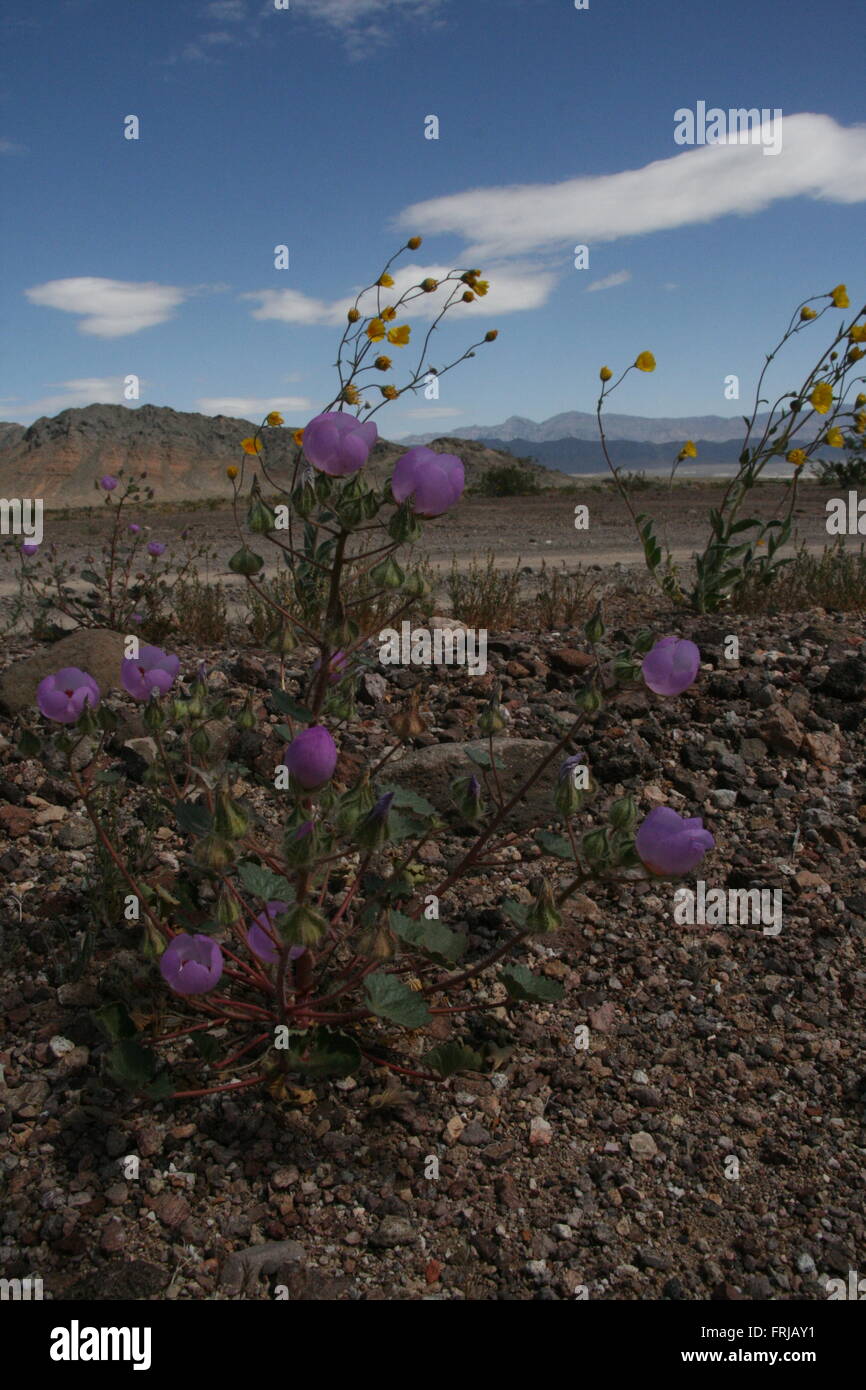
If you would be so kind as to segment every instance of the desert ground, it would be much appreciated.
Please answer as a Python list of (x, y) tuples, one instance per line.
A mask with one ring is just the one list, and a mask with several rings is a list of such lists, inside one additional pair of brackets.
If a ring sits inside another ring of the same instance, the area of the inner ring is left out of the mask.
[[(468, 501), (427, 530), (423, 548), (440, 571), (493, 551), (500, 566), (599, 565), (615, 629), (643, 625), (693, 638), (703, 655), (699, 680), (675, 702), (628, 690), (594, 717), (585, 744), (603, 801), (632, 791), (643, 815), (660, 803), (703, 818), (718, 846), (700, 872), (714, 886), (781, 890), (782, 926), (675, 924), (671, 886), (637, 869), (576, 896), (556, 934), (533, 941), (522, 959), (566, 990), (560, 1003), (492, 1008), (474, 1035), (497, 1049), (494, 1069), (432, 1085), (378, 1072), (300, 1086), (279, 1097), (249, 1092), (156, 1104), (121, 1092), (104, 1073), (105, 1041), (92, 1015), (135, 978), (149, 997), (133, 928), (94, 910), (101, 873), (92, 829), (62, 772), (18, 751), (30, 710), (0, 715), (0, 858), (4, 971), (0, 996), (4, 1196), (0, 1261), (7, 1278), (39, 1272), (50, 1298), (271, 1299), (280, 1285), (296, 1300), (825, 1300), (828, 1282), (858, 1268), (866, 1238), (866, 1073), (863, 1062), (866, 829), (866, 668), (862, 609), (684, 617), (645, 585), (619, 500), (587, 483), (573, 495)], [(505, 631), (490, 625), (490, 670), (474, 678), (455, 668), (368, 670), (347, 751), (357, 766), (376, 760), (391, 737), (387, 720), (419, 683), (428, 727), (407, 754), (406, 784), (435, 800), (471, 740), (495, 680), (510, 720), (496, 742), (514, 776), (571, 721), (585, 663), (584, 616), (549, 632), (519, 620)], [(283, 747), (268, 692), (279, 682), (276, 657), (237, 631), (227, 644), (172, 643), (188, 676), (202, 660), (226, 700), (253, 700), (259, 724), (226, 744), (245, 799), (265, 819), (274, 812), (266, 777)], [(494, 941), (505, 895), (526, 902), (538, 872), (563, 883), (564, 865), (544, 854), (532, 831), (555, 825), (547, 787), (520, 808), (515, 844), (449, 894), (443, 916), (478, 948)], [(227, 511), (205, 508), (149, 516), (153, 536), (174, 545), (189, 527), (215, 547), (212, 578), (237, 543)], [(135, 708), (121, 696), (126, 716), (108, 752), (132, 777), (123, 823), (133, 827), (146, 808)], [(682, 558), (718, 488), (676, 488), (664, 505), (675, 552)], [(184, 841), (167, 825), (154, 838), (153, 861), (167, 890), (184, 874)], [(448, 869), (466, 848), (465, 828), (446, 814), (447, 828), (421, 855), (433, 875)], [(92, 538), (86, 517), (49, 518), (46, 538), (82, 562)], [(805, 487), (798, 512), (800, 539), (820, 550), (827, 490)], [(27, 685), (20, 666), (35, 644), (21, 632), (5, 639), (6, 694)], [(756, 491), (758, 513), (772, 514), (780, 493), (771, 485)], [(302, 651), (285, 671), (289, 691), (302, 691)], [(574, 531), (574, 505), (590, 505), (590, 531)], [(662, 491), (637, 494), (638, 509), (659, 505)], [(739, 658), (724, 653), (728, 633), (739, 636)], [(137, 1179), (124, 1176), (127, 1156), (140, 1159)], [(590, 1047), (575, 1046), (580, 1028), (589, 1027)]]

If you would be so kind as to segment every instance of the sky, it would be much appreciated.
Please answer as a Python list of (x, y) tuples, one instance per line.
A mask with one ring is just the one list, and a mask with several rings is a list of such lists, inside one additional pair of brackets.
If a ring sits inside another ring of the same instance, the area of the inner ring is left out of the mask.
[[(786, 3), (600, 0), (440, 0), (196, 0), (117, 4), (117, 0), (5, 0), (0, 27), (0, 263), (0, 419), (23, 422), (95, 401), (158, 405), (258, 419), (274, 408), (301, 426), (334, 396), (336, 350), (348, 306), (410, 235), (424, 241), (395, 264), (420, 277), (479, 267), (491, 283), (487, 296), (453, 311), (434, 334), (427, 360), (441, 369), (494, 327), (499, 338), (441, 379), (438, 401), (408, 393), (378, 412), (379, 432), (391, 438), (594, 408), (602, 363), (618, 372), (645, 349), (656, 355), (655, 373), (632, 372), (610, 403), (613, 411), (652, 416), (745, 413), (760, 369), (800, 301), (846, 282), (854, 311), (866, 298), (866, 108), (856, 60), (866, 44), (866, 12), (860, 0)], [(775, 379), (780, 391), (797, 383), (830, 335), (826, 318), (788, 345)], [(690, 143), (683, 111), (697, 114), (699, 102), (726, 114), (707, 144)], [(410, 315), (411, 346), (391, 350), (398, 387), (429, 319)], [(767, 112), (767, 121), (739, 138), (726, 113), (737, 107)], [(731, 374), (740, 380), (740, 404), (724, 395)], [(138, 378), (138, 402), (123, 396), (128, 378)], [(288, 247), (288, 268), (274, 265), (277, 246)]]

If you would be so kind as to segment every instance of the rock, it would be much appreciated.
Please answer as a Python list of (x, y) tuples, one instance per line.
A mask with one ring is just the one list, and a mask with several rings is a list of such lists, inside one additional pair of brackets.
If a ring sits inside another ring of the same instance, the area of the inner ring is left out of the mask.
[(492, 1141), (492, 1134), (477, 1121), (471, 1121), (465, 1127), (459, 1137), (459, 1142), (465, 1145), (474, 1146), (482, 1146)]
[(833, 662), (829, 667), (819, 689), (821, 693), (845, 701), (860, 701), (866, 696), (866, 662), (860, 657), (850, 656), (841, 661)]
[(73, 1050), (76, 1044), (73, 1041), (60, 1035), (54, 1035), (49, 1042), (49, 1048), (55, 1058), (59, 1058)]
[(608, 1033), (612, 1031), (616, 1017), (616, 1006), (609, 1000), (598, 1008), (589, 1010), (589, 1019), (590, 1027), (595, 1031), (602, 1033)]
[(364, 672), (359, 682), (358, 695), (362, 702), (370, 704), (377, 704), (384, 700), (388, 692), (388, 683), (384, 676), (376, 672)]
[(553, 1131), (549, 1122), (541, 1116), (533, 1116), (530, 1122), (529, 1131), (529, 1142), (531, 1146), (536, 1147), (546, 1146), (551, 1143)]
[(245, 1286), (254, 1284), (262, 1274), (272, 1274), (286, 1265), (299, 1265), (304, 1263), (306, 1256), (304, 1249), (296, 1240), (282, 1240), (255, 1245), (232, 1253), (222, 1267), (220, 1283), (230, 1293), (239, 1293)]
[(124, 655), (124, 635), (109, 629), (78, 629), (57, 642), (10, 666), (0, 676), (0, 707), (12, 715), (32, 708), (35, 704), (37, 686), (44, 677), (66, 667), (78, 667), (93, 676), (103, 694), (119, 687), (121, 665)]
[(371, 1235), (369, 1243), (378, 1248), (390, 1248), (401, 1245), (416, 1243), (418, 1236), (410, 1221), (400, 1216), (385, 1216), (376, 1231)]
[(100, 1250), (105, 1253), (116, 1253), (122, 1249), (125, 1243), (125, 1235), (123, 1223), (116, 1218), (112, 1218), (106, 1224), (101, 1234), (99, 1245)]
[(730, 789), (716, 789), (710, 792), (710, 798), (714, 805), (720, 809), (725, 810), (730, 810), (735, 806), (737, 799), (737, 791)]
[(777, 704), (770, 707), (759, 726), (760, 736), (773, 751), (780, 753), (798, 753), (803, 742), (804, 732), (801, 726), (791, 712), (783, 706)]
[(178, 1194), (169, 1192), (159, 1196), (154, 1204), (154, 1209), (159, 1220), (169, 1229), (176, 1229), (183, 1225), (190, 1213), (189, 1204), (185, 1198)]
[(65, 849), (76, 849), (83, 848), (93, 843), (95, 839), (95, 831), (91, 821), (82, 817), (76, 817), (63, 824), (57, 834), (56, 841), (59, 846)]
[(652, 1135), (645, 1131), (641, 1131), (629, 1136), (629, 1149), (633, 1156), (641, 1160), (650, 1159), (658, 1153), (658, 1147)]
[(27, 834), (33, 826), (35, 819), (34, 812), (26, 808), (10, 805), (0, 806), (0, 825), (11, 838), (19, 838)]
[(571, 648), (562, 648), (550, 652), (550, 661), (553, 668), (562, 674), (573, 675), (580, 675), (595, 666), (595, 657), (590, 653), (584, 652)]
[(839, 763), (841, 759), (841, 747), (839, 739), (830, 734), (818, 732), (810, 732), (805, 735), (801, 752), (813, 763), (822, 766), (828, 767)]
[[(415, 790), (429, 799), (439, 812), (453, 811), (449, 784), (458, 777), (469, 773), (474, 769), (467, 752), (482, 753), (488, 752), (486, 739), (459, 744), (439, 744), (406, 753), (398, 762), (395, 758), (389, 765), (392, 781)], [(493, 751), (506, 765), (500, 776), (506, 796), (510, 796), (534, 770), (541, 758), (556, 745), (547, 741), (521, 738), (496, 738)], [(523, 800), (514, 809), (504, 823), (509, 828), (529, 830), (551, 820), (551, 799), (560, 760), (554, 759)]]

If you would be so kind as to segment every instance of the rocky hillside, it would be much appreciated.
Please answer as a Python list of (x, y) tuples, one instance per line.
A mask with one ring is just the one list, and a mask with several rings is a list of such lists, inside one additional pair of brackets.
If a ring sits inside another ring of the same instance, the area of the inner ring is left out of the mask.
[[(256, 428), (248, 420), (183, 412), (147, 404), (134, 410), (120, 405), (99, 405), (65, 410), (54, 417), (41, 417), (28, 428), (0, 422), (0, 495), (43, 498), (48, 506), (85, 505), (93, 501), (94, 480), (106, 473), (144, 472), (159, 501), (187, 500), (225, 494), (224, 468), (241, 458), (239, 442)], [(468, 486), (474, 486), (489, 469), (514, 463), (514, 457), (475, 441), (444, 437), (429, 444), (435, 451), (458, 453), (466, 467)], [(268, 432), (268, 470), (277, 481), (288, 477), (292, 456), (292, 426)], [(370, 474), (377, 480), (384, 478), (406, 447), (381, 440), (370, 459)], [(532, 470), (544, 485), (565, 485), (569, 480), (559, 473), (536, 465)]]

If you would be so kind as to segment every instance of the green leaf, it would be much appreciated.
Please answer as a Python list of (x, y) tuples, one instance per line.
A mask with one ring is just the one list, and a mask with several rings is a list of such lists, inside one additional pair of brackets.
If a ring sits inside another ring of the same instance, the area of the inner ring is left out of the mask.
[(191, 1035), (191, 1041), (196, 1052), (207, 1063), (211, 1063), (220, 1052), (220, 1043), (216, 1038), (206, 1032), (201, 1032)]
[(212, 828), (212, 817), (205, 804), (189, 802), (177, 802), (174, 807), (175, 814), (179, 828), (185, 833), (203, 836), (209, 833)]
[(392, 809), (388, 816), (388, 841), (397, 844), (422, 832), (425, 827), (417, 820), (412, 818), (411, 813), (409, 815)]
[(97, 573), (89, 569), (83, 569), (80, 573), (80, 577), (87, 582), (101, 587), (103, 581)]
[(421, 1027), (430, 1021), (431, 1015), (424, 999), (394, 975), (383, 971), (377, 971), (366, 978), (365, 987), (367, 999), (371, 1012), (378, 1016), (412, 1029)]
[[(761, 525), (760, 519), (752, 518), (747, 518), (734, 523), (730, 528), (728, 534), (731, 536), (748, 529)], [(766, 524), (769, 525), (775, 524), (771, 522)]]
[(134, 1037), (137, 1029), (126, 1008), (122, 1002), (114, 1002), (94, 1011), (93, 1016), (111, 1041), (115, 1042)]
[(484, 1064), (481, 1055), (469, 1047), (455, 1041), (439, 1045), (423, 1056), (422, 1062), (444, 1079), (458, 1072), (480, 1072)]
[(505, 770), (505, 764), (499, 757), (495, 757), (492, 764), (489, 753), (485, 750), (474, 750), (466, 749), (466, 754), (475, 765), (484, 769), (490, 769), (492, 765), (498, 770)]
[(276, 874), (264, 866), (249, 861), (239, 866), (238, 874), (244, 888), (250, 895), (266, 902), (274, 900), (292, 902), (295, 896), (294, 890), (286, 878)]
[(500, 905), (500, 911), (516, 925), (521, 928), (525, 927), (528, 905), (511, 900), (507, 900)]
[(537, 831), (535, 838), (537, 843), (548, 853), (565, 860), (573, 860), (573, 852), (569, 841), (563, 836), (545, 831)]
[(322, 1028), (295, 1035), (298, 1043), (281, 1055), (287, 1057), (289, 1070), (313, 1077), (346, 1076), (357, 1070), (361, 1064), (361, 1054), (355, 1041), (346, 1034)]
[(561, 998), (564, 993), (564, 986), (559, 982), (535, 975), (526, 967), (519, 964), (512, 964), (501, 971), (500, 979), (512, 999), (536, 1002), (552, 1002)]
[(140, 1089), (154, 1080), (157, 1066), (157, 1055), (151, 1050), (130, 1039), (122, 1039), (113, 1046), (108, 1054), (107, 1069), (112, 1078), (130, 1089)]
[(289, 693), (276, 689), (270, 692), (272, 702), (279, 713), (285, 714), (298, 722), (309, 724), (314, 721), (314, 716), (311, 710), (297, 701)]
[(424, 816), (437, 814), (435, 807), (424, 798), (408, 788), (388, 785), (381, 785), (377, 789), (382, 795), (393, 793), (394, 797), (392, 807), (411, 811)]
[(103, 770), (95, 775), (94, 782), (104, 785), (114, 785), (122, 780), (122, 773), (112, 770)]
[(423, 950), (436, 958), (449, 963), (455, 963), (466, 950), (467, 940), (462, 934), (452, 931), (437, 920), (429, 920), (422, 918), (417, 921), (395, 910), (391, 910), (389, 914), (390, 925), (395, 934), (410, 945)]

